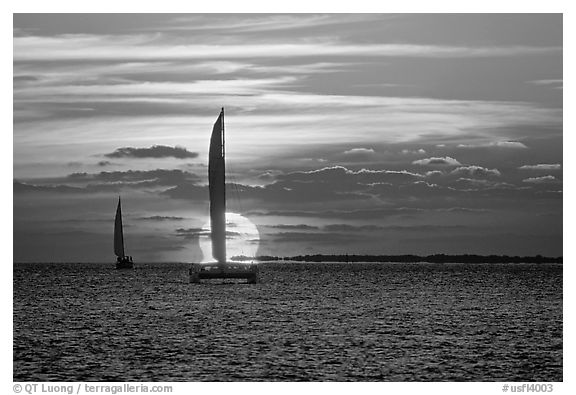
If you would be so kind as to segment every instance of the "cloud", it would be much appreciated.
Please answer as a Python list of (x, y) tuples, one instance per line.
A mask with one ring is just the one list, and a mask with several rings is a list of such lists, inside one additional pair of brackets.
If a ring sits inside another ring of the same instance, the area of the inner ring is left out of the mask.
[(537, 164), (535, 165), (524, 165), (520, 167), (519, 168), (519, 169), (524, 170), (560, 170), (561, 168), (561, 164)]
[(103, 155), (112, 158), (164, 158), (171, 157), (179, 159), (192, 158), (198, 157), (198, 153), (190, 152), (185, 147), (172, 147), (160, 145), (155, 145), (149, 148), (138, 148), (126, 147), (120, 148), (111, 153)]
[(434, 171), (429, 171), (425, 173), (425, 177), (429, 178), (433, 178), (442, 176), (445, 174), (441, 171), (437, 170), (432, 170)]
[(507, 57), (562, 53), (562, 47), (537, 47), (525, 46), (475, 47), (440, 45), (398, 44), (345, 44), (340, 42), (324, 40), (316, 42), (294, 43), (249, 43), (238, 45), (228, 45), (204, 43), (188, 44), (162, 42), (162, 36), (149, 34), (129, 35), (100, 35), (77, 34), (43, 37), (30, 35), (13, 37), (13, 57), (15, 62), (25, 61), (90, 60), (149, 60), (229, 58), (246, 58), (251, 59), (259, 57), (271, 58), (278, 57), (284, 58), (330, 56), (408, 57), (425, 58), (466, 58), (489, 57)]
[(426, 154), (426, 152), (424, 149), (412, 150), (407, 149), (403, 149), (401, 152), (402, 154), (407, 155), (424, 154)]
[(527, 149), (528, 147), (524, 144), (520, 142), (514, 141), (499, 141), (497, 142), (486, 143), (478, 144), (460, 144), (456, 147), (461, 148), (481, 148), (494, 147), (498, 148), (519, 149)]
[(172, 216), (161, 216), (155, 215), (157, 216), (142, 217), (138, 218), (134, 218), (135, 220), (148, 221), (180, 221), (185, 219), (184, 217)]
[[(437, 184), (431, 183), (424, 181), (417, 181), (399, 187), (396, 193), (398, 197), (408, 197), (412, 198), (416, 197), (420, 197), (425, 199), (434, 196), (441, 196), (453, 194), (458, 191), (451, 191), (444, 187)], [(384, 190), (385, 191), (380, 191), (381, 196), (384, 197), (388, 191)], [(375, 189), (374, 192), (379, 192), (377, 189)]]
[[(14, 139), (36, 133), (36, 145), (74, 140), (79, 128), (92, 138), (118, 139), (115, 130), (122, 129), (124, 138), (152, 140), (157, 135), (180, 135), (185, 128), (205, 127), (215, 117), (206, 115), (208, 107), (217, 108), (224, 102), (237, 109), (234, 119), (235, 129), (248, 138), (238, 142), (240, 148), (256, 154), (280, 147), (294, 148), (297, 144), (293, 136), (303, 130), (307, 131), (304, 141), (308, 144), (332, 142), (356, 147), (375, 143), (374, 124), (386, 124), (390, 132), (377, 135), (381, 142), (415, 141), (434, 133), (437, 139), (446, 142), (453, 138), (460, 143), (464, 134), (473, 131), (487, 138), (493, 138), (491, 130), (509, 130), (520, 125), (530, 124), (536, 127), (561, 127), (561, 110), (541, 107), (525, 102), (512, 102), (449, 100), (429, 98), (366, 96), (348, 94), (334, 95), (299, 91), (306, 80), (277, 78), (248, 80), (211, 80), (171, 83), (147, 82), (118, 83), (108, 86), (83, 84), (80, 78), (75, 87), (65, 83), (47, 87), (34, 87), (27, 90), (14, 90), (15, 113), (19, 113)], [(77, 112), (63, 119), (56, 109), (69, 104), (97, 106), (97, 114), (88, 115), (84, 112)], [(274, 142), (269, 138), (271, 129), (275, 131)], [(117, 117), (120, 106), (124, 116)], [(90, 123), (83, 118), (90, 116)]]
[(441, 212), (446, 212), (453, 213), (451, 212), (461, 213), (465, 213), (482, 214), (487, 212), (491, 210), (484, 208), (478, 208), (456, 207), (451, 207), (449, 208), (442, 208), (435, 210)]
[(98, 181), (109, 183), (114, 183), (121, 182), (135, 184), (141, 182), (140, 186), (167, 185), (177, 185), (184, 182), (197, 182), (201, 179), (195, 174), (176, 169), (169, 170), (165, 169), (157, 169), (155, 170), (139, 170), (117, 171), (93, 173), (73, 173), (67, 176), (65, 181), (77, 183), (82, 183)]
[(72, 102), (79, 103), (83, 102), (96, 103), (131, 102), (173, 104), (191, 104), (199, 100), (207, 106), (206, 100), (218, 100), (218, 96), (222, 95), (223, 90), (229, 95), (255, 95), (265, 93), (275, 88), (281, 88), (293, 84), (301, 79), (294, 76), (287, 76), (275, 78), (247, 78), (196, 80), (192, 82), (179, 82), (167, 81), (155, 82), (122, 80), (122, 83), (97, 79), (90, 84), (83, 83), (79, 75), (77, 81), (64, 81), (57, 83), (22, 87), (14, 91), (14, 99), (16, 103), (31, 102), (36, 102), (40, 99), (46, 102)]
[(504, 148), (522, 149), (526, 149), (529, 148), (524, 144), (520, 142), (512, 141), (500, 141), (502, 142), (498, 142), (495, 144), (497, 147)]
[(282, 174), (282, 171), (276, 170), (266, 170), (266, 171), (258, 175), (257, 178), (260, 179), (268, 181), (275, 179), (278, 174)]
[(265, 225), (265, 227), (270, 228), (276, 229), (295, 230), (318, 230), (319, 228), (320, 227), (303, 224), (292, 225), (286, 224), (280, 224), (276, 225)]
[(38, 81), (38, 78), (34, 76), (30, 75), (19, 75), (13, 77), (13, 81), (14, 83), (23, 82), (33, 82)]
[(326, 210), (314, 211), (290, 210), (249, 211), (245, 214), (249, 216), (273, 216), (296, 217), (329, 218), (360, 219), (369, 219), (416, 214), (425, 210), (419, 208), (399, 207), (378, 207), (374, 208), (351, 210)]
[(36, 193), (40, 192), (53, 193), (63, 193), (67, 194), (72, 193), (84, 193), (89, 192), (85, 189), (63, 185), (51, 185), (45, 186), (33, 185), (13, 180), (13, 194), (28, 193)]
[(562, 86), (563, 82), (563, 80), (561, 79), (545, 79), (541, 80), (536, 80), (528, 81), (527, 83), (535, 85), (549, 85), (558, 86), (558, 85)]
[(452, 185), (458, 186), (466, 188), (473, 187), (488, 186), (493, 184), (491, 181), (483, 179), (462, 178), (458, 178)]
[[(249, 201), (256, 200), (260, 202), (273, 205), (282, 203), (293, 205), (308, 202), (321, 202), (326, 203), (350, 200), (370, 199), (361, 193), (360, 188), (354, 188), (335, 181), (334, 177), (329, 177), (323, 182), (321, 177), (316, 174), (309, 175), (306, 171), (277, 176), (281, 180), (262, 186), (254, 186), (235, 183), (226, 183), (226, 189), (241, 201)], [(199, 200), (208, 200), (208, 186), (195, 185), (189, 182), (184, 182), (161, 193), (176, 199)]]
[(325, 233), (294, 232), (279, 232), (268, 236), (278, 243), (301, 243), (303, 242), (324, 245), (333, 245), (350, 244), (355, 242), (364, 240), (366, 238), (362, 235), (329, 232)]
[(323, 230), (334, 232), (334, 231), (347, 232), (381, 232), (388, 231), (419, 232), (431, 232), (442, 230), (451, 230), (464, 229), (468, 227), (464, 225), (429, 225), (425, 224), (409, 226), (395, 225), (386, 226), (372, 225), (366, 225), (358, 226), (346, 224), (333, 224), (324, 226)]
[(323, 227), (324, 230), (334, 232), (356, 232), (375, 231), (384, 229), (383, 227), (375, 225), (367, 225), (357, 226), (346, 224), (330, 224)]
[(176, 236), (183, 237), (183, 238), (188, 240), (193, 239), (197, 239), (201, 236), (209, 236), (210, 232), (207, 230), (200, 228), (179, 228), (177, 229), (176, 230)]
[(423, 159), (413, 161), (412, 164), (426, 166), (442, 166), (440, 167), (449, 166), (459, 166), (462, 164), (455, 159), (450, 157), (433, 157), (429, 158)]
[[(201, 237), (211, 238), (211, 233), (209, 229), (197, 228), (177, 228), (176, 231), (176, 236), (189, 240), (197, 239)], [(243, 235), (238, 232), (230, 231), (226, 231), (226, 239), (233, 239), (238, 237)]]
[(443, 231), (444, 232), (451, 232), (458, 230), (466, 229), (469, 227), (462, 225), (431, 225), (409, 226), (392, 226), (384, 227), (376, 225), (371, 225), (357, 226), (346, 224), (332, 224), (323, 227), (323, 231), (311, 233), (307, 232), (281, 232), (267, 235), (267, 239), (271, 239), (278, 243), (284, 242), (291, 243), (300, 243), (304, 242), (322, 245), (336, 245), (349, 244), (359, 242), (365, 242), (378, 239), (383, 232), (419, 232), (426, 233)]
[(556, 183), (560, 181), (551, 175), (546, 175), (548, 176), (537, 177), (524, 179), (522, 182), (528, 183), (539, 184)]
[[(561, 189), (561, 170), (525, 172), (518, 166), (542, 163), (561, 163), (562, 111), (553, 83), (539, 78), (557, 78), (562, 55), (560, 20), (533, 24), (544, 36), (533, 32), (519, 40), (507, 30), (487, 41), (477, 40), (486, 22), (481, 18), (457, 45), (443, 45), (447, 29), (430, 30), (430, 45), (415, 44), (414, 30), (405, 27), (421, 25), (420, 17), (400, 16), (399, 24), (384, 22), (388, 16), (304, 15), (196, 15), (151, 17), (152, 23), (141, 20), (125, 25), (125, 17), (98, 17), (101, 23), (78, 24), (76, 16), (18, 17), (26, 31), (14, 34), (14, 161), (15, 191), (86, 194), (81, 196), (18, 196), (22, 223), (36, 212), (55, 218), (68, 204), (80, 214), (90, 207), (89, 217), (110, 217), (115, 200), (110, 193), (91, 197), (88, 193), (121, 189), (138, 221), (132, 225), (154, 238), (156, 229), (169, 227), (166, 236), (188, 246), (175, 229), (201, 225), (208, 202), (205, 167), (174, 155), (147, 156), (159, 143), (174, 151), (179, 143), (203, 155), (215, 117), (214, 109), (225, 103), (229, 120), (230, 156), (235, 161), (232, 175), (248, 185), (234, 184), (242, 201), (242, 212), (286, 213), (286, 218), (255, 218), (278, 227), (264, 228), (266, 232), (295, 231), (302, 233), (339, 232), (325, 223), (350, 222), (347, 232), (369, 232), (383, 226), (451, 223), (478, 226), (481, 222), (532, 230), (519, 220), (526, 212), (561, 211), (561, 200), (546, 202), (535, 194)], [(464, 218), (433, 211), (454, 206), (491, 211), (487, 217)], [(502, 79), (477, 79), (477, 60), (492, 65)], [(463, 67), (440, 85), (433, 82), (456, 57)], [(539, 185), (521, 180), (552, 173), (559, 183)], [(156, 161), (200, 175), (153, 170)], [(528, 59), (536, 65), (515, 78), (506, 78)], [(475, 147), (474, 142), (489, 148), (469, 151), (454, 149), (458, 145)], [(83, 168), (66, 168), (67, 161), (83, 161)], [(43, 178), (74, 171), (81, 172), (72, 177)], [(302, 158), (327, 158), (327, 164), (306, 161)], [(391, 246), (402, 242), (397, 236), (386, 241)], [(186, 221), (169, 216), (188, 213)], [(230, 206), (233, 210), (235, 193), (228, 194)], [(361, 83), (380, 78), (376, 86)], [(365, 155), (371, 158), (354, 160), (353, 155)], [(505, 26), (519, 26), (505, 18)], [(133, 172), (97, 172), (123, 169)], [(382, 81), (382, 67), (389, 71)], [(418, 158), (429, 163), (411, 163)]]
[(355, 148), (342, 152), (346, 155), (362, 156), (371, 155), (375, 153), (375, 151), (371, 148)]
[(200, 186), (188, 183), (173, 187), (161, 192), (162, 195), (166, 195), (174, 199), (194, 200), (198, 200), (207, 201), (209, 197), (208, 192), (208, 186)]
[(493, 176), (500, 177), (501, 175), (500, 171), (496, 169), (489, 169), (474, 165), (470, 165), (472, 166), (467, 166), (459, 167), (453, 170), (450, 174), (459, 176), (466, 175), (472, 177), (489, 177)]
[[(261, 186), (254, 186), (228, 183), (226, 189), (235, 191), (234, 196), (251, 205), (258, 204), (262, 209), (278, 213), (277, 207), (283, 207), (285, 216), (316, 216), (328, 218), (348, 217), (354, 215), (362, 216), (365, 212), (354, 210), (348, 214), (337, 209), (346, 201), (353, 203), (359, 208), (368, 209), (376, 202), (383, 202), (395, 208), (408, 199), (418, 206), (427, 207), (434, 205), (443, 205), (446, 198), (454, 198), (474, 200), (481, 196), (489, 197), (488, 190), (496, 196), (515, 198), (523, 194), (527, 196), (534, 193), (528, 187), (526, 191), (508, 182), (480, 181), (476, 179), (487, 179), (503, 177), (499, 170), (474, 165), (456, 167), (451, 172), (433, 171), (424, 175), (407, 171), (377, 170), (362, 169), (354, 171), (342, 166), (325, 167), (315, 170), (278, 174), (274, 182)], [(207, 201), (208, 197), (207, 187), (190, 182), (181, 182), (161, 193), (174, 198), (201, 201)], [(300, 210), (302, 203), (322, 204), (327, 212), (319, 214)], [(455, 165), (452, 157), (444, 158), (427, 158), (429, 162)], [(377, 210), (374, 215), (393, 215), (396, 213)], [(435, 182), (423, 182), (424, 178)]]
[(232, 17), (229, 15), (218, 15), (208, 20), (202, 16), (184, 16), (175, 18), (166, 25), (161, 27), (163, 30), (194, 31), (208, 31), (208, 32), (229, 30), (234, 34), (245, 32), (271, 32), (279, 30), (297, 30), (337, 24), (364, 23), (371, 20), (378, 20), (382, 21), (384, 17), (380, 15), (374, 16), (367, 14), (348, 14), (344, 15), (332, 14), (300, 14), (296, 15), (266, 14), (251, 16), (236, 14)]
[[(522, 189), (512, 184), (504, 182), (497, 182), (490, 180), (486, 179), (470, 178), (462, 177), (451, 183), (452, 191), (457, 192), (462, 192), (479, 193), (482, 191), (497, 189), (501, 190), (505, 190), (507, 189), (513, 192), (515, 192)], [(457, 191), (456, 187), (463, 188)]]
[(343, 187), (351, 184), (364, 184), (388, 182), (408, 182), (423, 178), (421, 174), (410, 172), (406, 170), (378, 170), (362, 169), (355, 171), (342, 166), (333, 166), (304, 172), (295, 172), (278, 175), (277, 178), (284, 181), (317, 182), (324, 184), (332, 184)]
[[(90, 173), (73, 173), (63, 178), (51, 179), (44, 181), (42, 185), (34, 185), (14, 180), (14, 193), (27, 193), (39, 192), (62, 193), (84, 193), (107, 192), (117, 192), (124, 188), (147, 188), (169, 186), (190, 185), (192, 186), (201, 179), (194, 174), (180, 170), (170, 170), (159, 169), (155, 170), (145, 171), (136, 170)], [(197, 187), (203, 190), (206, 187)]]
[(177, 230), (176, 228), (176, 232), (180, 234), (196, 234), (200, 233), (207, 232), (207, 230), (200, 228), (178, 228)]

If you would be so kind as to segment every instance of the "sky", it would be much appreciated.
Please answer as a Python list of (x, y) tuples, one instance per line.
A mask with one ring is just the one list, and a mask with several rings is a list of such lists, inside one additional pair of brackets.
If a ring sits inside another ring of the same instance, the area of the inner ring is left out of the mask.
[(14, 261), (113, 261), (113, 222), (118, 196), (122, 196), (126, 249), (136, 262), (169, 261), (191, 262), (209, 259), (207, 169), (208, 141), (221, 107), (225, 109), (229, 255), (370, 254), (455, 254), (562, 255), (563, 129), (562, 14), (14, 14), (13, 27), (13, 235)]

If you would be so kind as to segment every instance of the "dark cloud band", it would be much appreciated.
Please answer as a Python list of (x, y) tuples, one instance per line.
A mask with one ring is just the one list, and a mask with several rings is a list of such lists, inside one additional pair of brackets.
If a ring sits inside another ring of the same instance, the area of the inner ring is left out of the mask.
[(103, 155), (110, 158), (166, 158), (171, 157), (179, 159), (194, 158), (198, 157), (198, 153), (189, 151), (183, 147), (174, 147), (159, 145), (155, 145), (149, 148), (143, 148), (125, 147), (116, 149), (114, 152)]

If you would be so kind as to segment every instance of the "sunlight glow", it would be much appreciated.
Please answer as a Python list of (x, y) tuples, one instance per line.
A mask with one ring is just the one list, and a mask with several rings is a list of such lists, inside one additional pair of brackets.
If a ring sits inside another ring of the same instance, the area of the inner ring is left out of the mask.
[[(257, 227), (247, 218), (237, 213), (226, 212), (227, 236), (226, 240), (227, 254), (227, 260), (230, 262), (232, 257), (242, 255), (251, 257), (256, 255), (259, 243), (259, 233)], [(212, 249), (210, 235), (210, 222), (208, 221), (202, 228), (203, 231), (199, 238), (199, 245), (203, 255), (202, 263), (214, 262), (212, 255)]]

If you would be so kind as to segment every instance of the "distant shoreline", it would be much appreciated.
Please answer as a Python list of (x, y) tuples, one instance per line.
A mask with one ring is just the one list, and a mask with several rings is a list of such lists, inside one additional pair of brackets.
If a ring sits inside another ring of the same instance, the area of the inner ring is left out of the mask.
[[(288, 262), (292, 261), (299, 262), (354, 263), (558, 263), (563, 264), (563, 257), (547, 257), (539, 255), (533, 256), (484, 255), (477, 255), (467, 254), (455, 255), (437, 254), (424, 256), (414, 255), (336, 255), (313, 254), (315, 255), (302, 255), (286, 257), (270, 256), (265, 255), (252, 257), (244, 256), (243, 255), (230, 257), (230, 261), (243, 262), (249, 261), (270, 262)], [(13, 261), (13, 265), (24, 264), (77, 264), (106, 263), (104, 262), (83, 262), (67, 261), (57, 262), (53, 261), (21, 262)], [(173, 263), (185, 264), (189, 262), (139, 262), (138, 266), (150, 264)]]
[(263, 261), (290, 261), (313, 262), (356, 262), (389, 263), (393, 262), (402, 263), (508, 263), (563, 263), (563, 257), (545, 257), (540, 255), (532, 256), (484, 255), (472, 255), (468, 254), (458, 255), (437, 254), (424, 256), (412, 255), (330, 255), (317, 254), (313, 255), (301, 255), (289, 257), (265, 256), (248, 257), (246, 256), (235, 256), (230, 259), (237, 261), (246, 261), (250, 260)]

